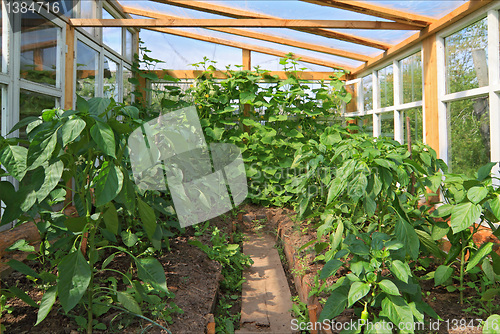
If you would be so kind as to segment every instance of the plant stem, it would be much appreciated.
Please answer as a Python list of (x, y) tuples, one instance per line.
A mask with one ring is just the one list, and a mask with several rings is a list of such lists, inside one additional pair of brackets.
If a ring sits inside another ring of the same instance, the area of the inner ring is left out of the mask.
[(460, 303), (462, 306), (463, 302), (463, 287), (464, 279), (465, 253), (466, 247), (462, 247), (461, 253), (460, 272)]

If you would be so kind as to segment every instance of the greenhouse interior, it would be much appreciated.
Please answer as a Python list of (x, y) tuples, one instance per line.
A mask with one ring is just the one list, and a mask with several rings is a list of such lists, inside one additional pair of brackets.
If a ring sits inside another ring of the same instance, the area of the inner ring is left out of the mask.
[(500, 2), (491, 0), (449, 1), (325, 0), (1, 0), (0, 117), (0, 333), (275, 333), (500, 333)]

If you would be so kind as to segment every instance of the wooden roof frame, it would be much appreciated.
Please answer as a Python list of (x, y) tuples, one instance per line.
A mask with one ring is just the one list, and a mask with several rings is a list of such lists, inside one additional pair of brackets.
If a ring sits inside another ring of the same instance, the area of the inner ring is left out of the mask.
[(78, 27), (137, 27), (141, 28), (152, 27), (169, 27), (188, 28), (193, 27), (197, 28), (216, 27), (225, 27), (248, 28), (252, 27), (259, 28), (290, 28), (294, 29), (303, 28), (325, 28), (358, 29), (403, 30), (415, 30), (415, 26), (396, 22), (374, 21), (333, 20), (301, 20), (279, 19), (196, 19), (188, 18), (152, 19), (94, 19), (79, 18), (70, 20), (71, 25)]
[[(234, 35), (270, 42), (276, 43), (317, 52), (334, 55), (356, 60), (365, 62), (371, 59), (371, 57), (360, 54), (320, 45), (298, 41), (274, 35), (239, 29), (227, 28), (207, 28), (207, 29)], [(124, 6), (123, 9), (126, 13), (136, 15), (160, 19), (165, 19), (176, 18), (175, 16), (156, 13), (132, 7)]]
[[(318, 5), (333, 7), (382, 18), (393, 22), (379, 21), (312, 20), (287, 20), (265, 14), (199, 1), (171, 0), (150, 0), (156, 2), (233, 18), (234, 19), (187, 19), (147, 11), (129, 7), (124, 7), (116, 0), (110, 0), (128, 16), (130, 13), (155, 19), (121, 19), (110, 20), (88, 19), (71, 19), (70, 22), (76, 26), (111, 26), (144, 28), (152, 30), (238, 48), (281, 57), (288, 56), (285, 52), (273, 49), (184, 31), (167, 27), (200, 27), (226, 33), (305, 49), (339, 56), (365, 62), (361, 66), (354, 68), (318, 59), (296, 55), (302, 61), (327, 67), (344, 69), (351, 72), (350, 77), (354, 77), (379, 64), (386, 59), (404, 51), (469, 14), (489, 4), (495, 0), (470, 0), (438, 20), (427, 17), (355, 0), (299, 0)], [(239, 29), (232, 27), (275, 27), (286, 28), (384, 50), (384, 53), (374, 57), (369, 57), (338, 49), (293, 40), (277, 36)], [(389, 44), (328, 29), (330, 27), (360, 29), (366, 28), (420, 30), (397, 45)]]

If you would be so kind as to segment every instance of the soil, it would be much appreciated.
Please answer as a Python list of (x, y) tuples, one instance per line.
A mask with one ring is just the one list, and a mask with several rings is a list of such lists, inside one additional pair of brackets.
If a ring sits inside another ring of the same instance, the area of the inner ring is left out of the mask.
[[(170, 300), (183, 310), (182, 314), (172, 313), (172, 325), (158, 320), (157, 322), (169, 329), (173, 333), (191, 334), (196, 333), (204, 333), (208, 322), (207, 315), (212, 313), (221, 277), (220, 272), (220, 264), (209, 259), (205, 253), (195, 246), (188, 244), (188, 241), (191, 237), (189, 231), (186, 235), (170, 240), (171, 251), (158, 258), (165, 270), (168, 289), (176, 296)], [(65, 333), (74, 334), (78, 333), (78, 327), (73, 319), (65, 315), (57, 303), (44, 321), (34, 328), (38, 311), (17, 298), (10, 298), (7, 304), (12, 311), (11, 313), (4, 313), (1, 320), (6, 329), (5, 333)], [(109, 328), (105, 331), (95, 330), (94, 333), (138, 333), (148, 327), (144, 333), (166, 333), (166, 331), (155, 326), (151, 326), (145, 321), (139, 321), (134, 317), (120, 315), (117, 311), (110, 311), (102, 316), (99, 320)], [(37, 302), (41, 300), (43, 292), (33, 287), (32, 283), (24, 275), (13, 271), (9, 276), (2, 280), (2, 287), (9, 286), (16, 286), (25, 291)], [(115, 269), (126, 272), (130, 265), (129, 259), (124, 256), (117, 256), (109, 266)], [(36, 270), (39, 266), (36, 262), (25, 262)]]
[[(219, 264), (209, 259), (204, 252), (187, 242), (193, 237), (193, 230), (188, 228), (185, 234), (170, 241), (171, 251), (158, 258), (165, 269), (168, 289), (176, 296), (171, 300), (185, 312), (172, 314), (172, 324), (159, 323), (174, 333), (187, 333), (200, 334), (205, 332), (209, 315), (218, 312), (214, 309), (217, 299), (217, 294), (221, 277)], [(313, 288), (315, 275), (322, 269), (323, 265), (320, 261), (313, 262), (316, 255), (314, 247), (300, 248), (316, 238), (314, 222), (306, 221), (294, 221), (295, 214), (292, 210), (279, 208), (268, 208), (247, 204), (242, 207), (245, 216), (237, 228), (243, 231), (250, 230), (259, 233), (272, 233), (277, 237), (281, 235), (286, 243), (292, 246), (295, 252), (293, 263), (287, 263), (283, 254), (282, 259), (292, 294), (296, 296), (299, 294), (294, 284), (298, 281)], [(421, 333), (452, 333), (481, 334), (476, 318), (482, 318), (464, 310), (469, 304), (459, 305), (459, 291), (449, 292), (444, 287), (434, 287), (433, 280), (422, 280), (421, 285), (425, 301), (445, 320), (436, 325), (433, 319), (434, 328), (425, 330)], [(1, 321), (7, 328), (6, 333), (62, 333), (77, 334), (78, 328), (73, 319), (66, 316), (57, 303), (47, 318), (38, 327), (33, 327), (36, 320), (37, 309), (30, 306), (17, 298), (10, 298), (7, 303), (12, 313), (3, 312)], [(147, 321), (139, 321), (135, 318), (120, 317), (117, 313), (109, 312), (99, 319), (108, 326), (108, 330), (94, 333), (138, 333), (145, 329), (144, 333), (165, 333), (165, 331), (149, 325)], [(41, 301), (42, 291), (32, 288), (31, 282), (23, 275), (13, 271), (9, 276), (2, 280), (2, 287), (15, 285), (24, 290), (36, 301)], [(209, 223), (230, 234), (231, 228), (231, 217), (224, 216), (213, 220)], [(128, 259), (124, 256), (115, 258), (111, 265), (116, 269), (126, 271), (130, 264)], [(357, 318), (353, 309), (347, 309), (336, 320), (342, 322)], [(467, 288), (465, 292), (466, 300), (473, 302), (480, 299), (472, 288)], [(326, 284), (331, 284), (347, 272), (340, 271), (333, 277), (329, 278)], [(240, 309), (240, 300), (231, 309), (231, 314), (237, 314)], [(25, 262), (36, 270), (40, 269), (35, 262)], [(207, 244), (210, 236), (206, 235), (200, 239)], [(432, 265), (420, 274), (436, 269)]]
[[(303, 285), (314, 286), (314, 278), (324, 265), (319, 261), (314, 262), (316, 253), (313, 247), (301, 248), (305, 244), (316, 238), (314, 222), (306, 221), (296, 221), (294, 211), (284, 208), (265, 208), (253, 205), (246, 205), (243, 209), (246, 213), (247, 219), (243, 219), (244, 228), (264, 231), (275, 234), (279, 231), (287, 244), (291, 245), (295, 252), (294, 256), (295, 260), (285, 272), (289, 276), (289, 281), (292, 294), (297, 297), (298, 293), (294, 283), (300, 280)], [(434, 318), (420, 333), (459, 334), (477, 334), (482, 333), (478, 319), (485, 319), (488, 315), (480, 316), (466, 309), (481, 298), (474, 290), (468, 286), (464, 292), (464, 305), (459, 304), (459, 291), (449, 292), (443, 287), (434, 287), (434, 280), (421, 280), (420, 284), (423, 292), (424, 301), (430, 305), (443, 320), (438, 323)], [(353, 309), (347, 309), (335, 319), (339, 322), (348, 322), (352, 319), (358, 319)], [(327, 280), (327, 284), (333, 284), (339, 278), (347, 273), (343, 268)], [(420, 277), (435, 269), (440, 264), (431, 261), (431, 266), (419, 272)], [(255, 217), (267, 217), (262, 220), (248, 221)], [(500, 298), (497, 298), (494, 304), (500, 305)], [(320, 296), (320, 300), (326, 296)]]

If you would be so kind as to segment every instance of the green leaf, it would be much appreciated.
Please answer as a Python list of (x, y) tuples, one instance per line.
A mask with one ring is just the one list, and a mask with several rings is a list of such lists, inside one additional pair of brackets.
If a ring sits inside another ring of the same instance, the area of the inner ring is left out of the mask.
[(68, 120), (62, 127), (61, 130), (61, 134), (63, 146), (64, 147), (68, 144), (74, 141), (81, 133), (85, 127), (86, 126), (86, 122), (82, 119), (78, 118)]
[(57, 288), (56, 286), (52, 286), (45, 292), (40, 303), (40, 304), (37, 316), (37, 320), (35, 326), (37, 326), (40, 322), (44, 320), (49, 313), (52, 308), (52, 307), (55, 302), (57, 295)]
[(64, 221), (64, 225), (68, 228), (69, 231), (76, 233), (82, 232), (87, 224), (87, 219), (86, 215), (81, 217), (75, 217), (69, 218)]
[(117, 298), (118, 302), (124, 306), (124, 308), (133, 313), (136, 314), (142, 315), (142, 312), (140, 307), (137, 302), (133, 297), (133, 296), (128, 293), (119, 291), (117, 293)]
[(332, 259), (326, 263), (321, 271), (320, 278), (324, 280), (325, 279), (331, 276), (335, 275), (335, 274), (340, 267), (342, 267), (343, 263), (342, 261), (336, 259)]
[(9, 134), (28, 125), (29, 124), (36, 121), (41, 121), (39, 117), (33, 116), (29, 116), (25, 118), (24, 118), (17, 123), (9, 132)]
[(123, 185), (121, 190), (117, 197), (116, 196), (115, 201), (124, 205), (130, 212), (134, 212), (135, 211), (136, 201), (136, 194), (133, 183), (132, 182), (129, 178), (126, 172), (125, 173), (123, 168), (122, 170), (122, 174), (124, 175)]
[(57, 132), (49, 133), (51, 132), (38, 132), (35, 136), (30, 145), (28, 149), (27, 158), (27, 165), (31, 171), (32, 170), (42, 165), (49, 160), (53, 153), (57, 143)]
[(490, 162), (479, 168), (478, 172), (478, 176), (477, 180), (480, 181), (482, 181), (490, 176), (492, 167), (496, 165), (496, 162)]
[(437, 244), (433, 239), (427, 232), (420, 230), (415, 230), (416, 234), (417, 234), (420, 241), (428, 251), (438, 258), (440, 258), (445, 257), (443, 251), (441, 251), (437, 245)]
[(347, 307), (349, 308), (356, 302), (362, 298), (367, 295), (370, 290), (370, 284), (361, 282), (353, 282), (351, 286), (349, 291), (348, 298), (348, 303)]
[(483, 325), (483, 329), (482, 333), (485, 334), (498, 334), (500, 331), (500, 315), (496, 314), (493, 314), (487, 318)]
[(13, 177), (18, 180), (22, 180), (26, 172), (27, 156), (28, 151), (25, 147), (19, 146), (14, 146), (8, 145), (1, 150), (0, 151), (0, 163), (9, 173)]
[(97, 97), (95, 98), (91, 98), (88, 102), (89, 109), (89, 113), (100, 116), (101, 115), (105, 113), (107, 108), (111, 102), (111, 100), (106, 98), (103, 98)]
[(162, 291), (167, 293), (169, 292), (167, 288), (165, 272), (162, 265), (156, 259), (152, 258), (142, 258), (136, 259), (137, 273), (138, 277), (142, 280), (151, 284), (156, 288)]
[[(413, 313), (411, 308), (405, 301), (402, 297), (394, 296), (389, 296), (383, 299), (381, 305), (382, 310), (384, 315), (395, 324), (414, 324)], [(413, 331), (404, 331), (405, 327), (403, 325), (399, 333), (413, 333)]]
[(403, 262), (399, 260), (396, 260), (391, 263), (390, 269), (391, 273), (393, 273), (395, 277), (402, 281), (406, 283), (408, 283), (408, 278), (410, 275), (410, 269), (407, 263), (403, 263)]
[(492, 242), (488, 242), (483, 244), (482, 244), (479, 249), (475, 252), (471, 259), (469, 259), (469, 262), (466, 269), (466, 273), (472, 269), (483, 260), (484, 257), (491, 253), (494, 244)]
[(496, 197), (491, 200), (490, 201), (490, 206), (491, 210), (498, 220), (500, 220), (500, 194), (496, 194), (495, 196)]
[(453, 211), (451, 217), (450, 225), (454, 233), (457, 233), (472, 226), (481, 216), (482, 206), (468, 202), (466, 203), (462, 203), (455, 206)]
[(35, 250), (34, 246), (32, 246), (24, 239), (20, 239), (15, 242), (7, 248), (4, 250), (9, 251), (15, 251), (32, 252)]
[(138, 240), (138, 237), (133, 233), (130, 230), (126, 230), (121, 232), (120, 235), (124, 244), (128, 247), (131, 247), (135, 245)]
[(90, 282), (91, 274), (91, 269), (80, 250), (78, 250), (65, 256), (59, 264), (58, 269), (59, 274), (57, 287), (60, 303), (66, 313), (75, 307), (84, 295)]
[(489, 301), (496, 297), (496, 296), (500, 294), (500, 288), (491, 288), (485, 291), (484, 291), (481, 297), (481, 301)]
[(366, 177), (364, 173), (360, 173), (355, 176), (353, 180), (349, 183), (348, 196), (355, 201), (359, 200), (366, 192), (366, 188), (368, 184), (367, 178)]
[(118, 234), (118, 230), (119, 224), (118, 215), (115, 207), (113, 203), (111, 202), (105, 207), (107, 207), (104, 212), (103, 215), (103, 219), (107, 230), (116, 235)]
[(444, 283), (450, 278), (453, 273), (453, 268), (449, 267), (451, 266), (440, 265), (436, 270), (434, 275), (434, 279), (435, 285), (436, 286), (440, 285)]
[(113, 131), (109, 125), (101, 121), (96, 121), (96, 123), (92, 126), (90, 130), (91, 136), (94, 140), (100, 150), (107, 155), (111, 157), (116, 158), (115, 151), (115, 139)]
[(383, 280), (379, 282), (379, 287), (386, 293), (390, 295), (400, 295), (399, 289), (397, 287), (392, 281), (385, 279), (383, 279)]
[(156, 222), (156, 216), (154, 210), (147, 204), (140, 199), (139, 198), (137, 199), (138, 203), (138, 208), (140, 217), (143, 224), (144, 229), (146, 232), (149, 238), (152, 239), (155, 232), (157, 223)]
[(13, 269), (23, 274), (31, 276), (36, 278), (40, 278), (40, 276), (30, 267), (22, 262), (21, 262), (17, 260), (13, 259), (7, 262), (7, 264)]
[(39, 306), (34, 300), (23, 291), (17, 287), (15, 286), (13, 286), (7, 289), (17, 297), (23, 301), (27, 304), (33, 307), (38, 308)]
[(126, 107), (122, 108), (122, 113), (133, 119), (138, 119), (139, 117), (139, 109), (133, 106), (124, 106)]
[(488, 194), (488, 189), (482, 186), (475, 186), (471, 188), (470, 188), (467, 193), (467, 197), (472, 203), (477, 204), (483, 200)]
[(337, 250), (338, 247), (341, 243), (343, 235), (344, 227), (344, 223), (341, 221), (340, 221), (337, 226), (332, 242), (331, 247), (332, 250)]
[(411, 256), (415, 260), (417, 259), (419, 254), (420, 242), (417, 234), (413, 226), (412, 226), (405, 220), (400, 217), (397, 221), (395, 225), (395, 233), (398, 240), (402, 242), (406, 249), (407, 254)]
[(348, 292), (348, 288), (345, 286), (340, 286), (332, 292), (330, 296), (324, 306), (323, 310), (320, 315), (319, 320), (320, 321), (332, 319), (336, 317), (342, 313), (345, 309), (347, 305)]
[(44, 168), (45, 178), (42, 185), (38, 191), (36, 191), (36, 196), (40, 204), (58, 184), (61, 179), (64, 169), (64, 165), (62, 161), (58, 161)]
[(121, 190), (123, 183), (123, 175), (120, 169), (112, 163), (107, 161), (104, 161), (97, 176), (94, 180), (95, 187), (96, 203), (97, 207), (104, 205), (113, 200), (118, 194)]

